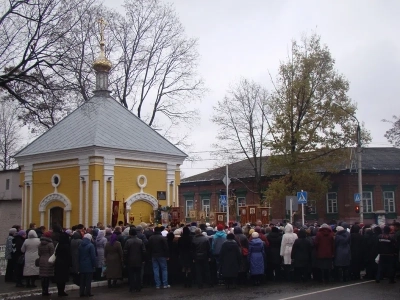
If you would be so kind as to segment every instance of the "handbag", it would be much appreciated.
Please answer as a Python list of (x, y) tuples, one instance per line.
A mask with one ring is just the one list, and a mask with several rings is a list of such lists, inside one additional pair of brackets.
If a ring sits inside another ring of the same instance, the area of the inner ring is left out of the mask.
[(248, 248), (242, 247), (240, 240), (240, 238), (238, 238), (239, 245), (241, 249), (241, 252), (243, 256), (248, 256), (249, 251)]
[(18, 259), (17, 264), (20, 265), (24, 265), (25, 263), (25, 256), (23, 253)]
[(52, 264), (54, 263), (56, 259), (56, 255), (55, 254), (58, 246), (58, 242), (54, 250), (54, 253), (49, 257), (48, 262)]

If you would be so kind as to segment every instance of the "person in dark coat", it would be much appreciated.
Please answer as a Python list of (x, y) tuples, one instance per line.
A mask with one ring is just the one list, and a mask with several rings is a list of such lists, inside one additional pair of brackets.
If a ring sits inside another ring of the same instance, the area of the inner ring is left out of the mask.
[(23, 252), (21, 250), (23, 245), (26, 238), (26, 231), (22, 230), (20, 230), (14, 238), (12, 244), (13, 253), (12, 254), (12, 258), (15, 262), (14, 267), (14, 278), (15, 276), (16, 287), (22, 287), (24, 286), (22, 282), (23, 276), (23, 271), (24, 265), (20, 263), (22, 262), (21, 257), (23, 256)]
[(104, 253), (106, 268), (106, 275), (108, 282), (108, 288), (115, 287), (117, 284), (117, 280), (122, 278), (123, 266), (123, 252), (121, 244), (118, 240), (118, 236), (114, 233), (111, 238), (110, 241), (106, 244)]
[(348, 274), (350, 263), (352, 260), (351, 245), (350, 247), (351, 238), (349, 233), (341, 226), (336, 226), (335, 247), (335, 259), (334, 257), (335, 274), (336, 280), (346, 282), (348, 279)]
[(179, 261), (179, 255), (178, 244), (176, 240), (175, 241), (175, 236), (173, 232), (169, 232), (167, 235), (167, 239), (169, 252), (169, 259), (167, 262), (168, 272), (168, 276), (170, 283), (170, 284), (174, 284), (178, 282), (180, 270)]
[(190, 231), (188, 227), (183, 227), (182, 232), (182, 234), (178, 241), (178, 245), (179, 259), (180, 264), (183, 275), (184, 281), (184, 287), (190, 287), (192, 282), (192, 278), (191, 274), (192, 268), (192, 236), (190, 235)]
[(15, 263), (13, 259), (12, 259), (14, 235), (16, 235), (17, 231), (14, 227), (9, 230), (9, 234), (6, 241), (5, 256), (6, 261), (7, 259), (7, 264), (5, 278), (5, 282), (13, 282), (14, 280), (14, 273)]
[(329, 282), (330, 278), (330, 272), (332, 268), (332, 262), (334, 255), (334, 236), (330, 226), (326, 224), (322, 224), (320, 229), (319, 229), (315, 239), (314, 243), (316, 250), (317, 262), (318, 266), (321, 271), (321, 280), (324, 282)]
[(350, 275), (351, 280), (358, 280), (361, 278), (360, 273), (363, 268), (364, 264), (364, 251), (366, 250), (364, 246), (364, 239), (360, 232), (360, 225), (352, 225), (350, 232), (351, 239), (350, 244), (351, 252)]
[(390, 226), (385, 226), (381, 235), (379, 235), (378, 246), (378, 252), (379, 256), (378, 269), (376, 280), (378, 284), (385, 274), (389, 279), (389, 283), (395, 283), (395, 273), (396, 261), (398, 250), (396, 247), (396, 242), (394, 236), (390, 232)]
[(366, 273), (364, 279), (374, 279), (375, 281), (378, 267), (375, 261), (378, 254), (378, 237), (382, 232), (381, 228), (378, 226), (365, 231), (364, 240), (364, 244), (363, 248), (365, 249), (364, 258)]
[(247, 279), (248, 266), (248, 262), (247, 258), (248, 254), (248, 240), (244, 234), (243, 233), (242, 228), (241, 228), (237, 226), (235, 228), (234, 226), (234, 231), (235, 239), (239, 246), (241, 253), (241, 263), (239, 272), (238, 277), (238, 284), (245, 284)]
[(281, 267), (282, 259), (280, 255), (280, 251), (282, 239), (282, 236), (277, 227), (272, 227), (271, 231), (267, 237), (269, 243), (269, 247), (267, 249), (267, 276), (269, 280), (280, 281), (282, 277), (281, 276)]
[(56, 282), (58, 291), (58, 296), (69, 296), (65, 291), (66, 284), (69, 280), (70, 267), (72, 263), (70, 244), (69, 237), (67, 233), (63, 232), (61, 227), (57, 225), (54, 225), (52, 238), (56, 249), (55, 252), (56, 259), (54, 265), (54, 281)]
[(209, 239), (203, 235), (200, 228), (195, 228), (195, 235), (192, 240), (192, 247), (191, 251), (194, 263), (195, 263), (196, 275), (196, 281), (199, 288), (203, 288), (203, 281), (207, 281), (211, 286), (210, 277), (209, 261), (211, 257), (211, 252)]
[(91, 292), (91, 284), (93, 277), (93, 273), (96, 267), (96, 259), (95, 248), (92, 242), (92, 236), (88, 233), (84, 235), (84, 236), (80, 244), (78, 249), (79, 255), (79, 262), (80, 284), (80, 297), (86, 296), (89, 297), (94, 295)]
[(265, 244), (259, 237), (259, 235), (256, 231), (251, 234), (252, 239), (249, 243), (249, 252), (248, 257), (250, 268), (250, 274), (252, 277), (254, 285), (259, 286), (262, 276), (264, 273), (264, 266), (265, 248)]
[(145, 257), (146, 251), (145, 245), (142, 240), (138, 238), (137, 234), (137, 230), (135, 228), (131, 228), (129, 232), (130, 238), (126, 242), (123, 251), (124, 261), (128, 268), (129, 291), (132, 292), (134, 291), (139, 292), (141, 291), (141, 274), (142, 266), (145, 261)]
[(229, 290), (230, 285), (236, 286), (236, 280), (238, 276), (240, 269), (242, 261), (242, 255), (240, 247), (235, 239), (235, 235), (231, 233), (227, 234), (227, 239), (222, 245), (220, 253), (220, 272), (222, 277), (225, 281), (226, 286)]
[(50, 257), (54, 252), (54, 246), (53, 242), (51, 238), (52, 234), (51, 232), (47, 231), (42, 236), (40, 239), (40, 244), (38, 248), (39, 262), (39, 275), (41, 279), (42, 296), (49, 296), (50, 294), (48, 290), (50, 282), (50, 278), (54, 276), (54, 265), (48, 261)]
[(311, 264), (312, 245), (307, 238), (306, 230), (302, 229), (298, 232), (298, 239), (294, 242), (291, 254), (291, 259), (292, 257), (296, 281), (301, 281), (306, 282), (309, 278), (309, 268)]

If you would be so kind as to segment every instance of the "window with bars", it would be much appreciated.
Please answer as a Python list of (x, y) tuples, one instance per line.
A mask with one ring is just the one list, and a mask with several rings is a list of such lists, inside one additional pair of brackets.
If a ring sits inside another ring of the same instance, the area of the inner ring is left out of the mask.
[(372, 192), (363, 192), (363, 198), (362, 196), (363, 206), (363, 213), (372, 213), (373, 211), (373, 205)]
[(202, 199), (202, 209), (205, 213), (205, 216), (208, 217), (209, 217), (210, 207), (210, 199)]
[(338, 213), (337, 192), (330, 192), (326, 194), (327, 208), (327, 213)]
[(186, 200), (186, 217), (190, 217), (190, 210), (193, 210), (194, 208), (194, 201), (192, 200)]
[(246, 198), (244, 197), (237, 197), (237, 216), (240, 216), (240, 208), (246, 206)]
[(386, 191), (383, 193), (384, 203), (384, 208), (386, 213), (391, 213), (395, 212), (395, 205), (394, 192), (392, 191)]

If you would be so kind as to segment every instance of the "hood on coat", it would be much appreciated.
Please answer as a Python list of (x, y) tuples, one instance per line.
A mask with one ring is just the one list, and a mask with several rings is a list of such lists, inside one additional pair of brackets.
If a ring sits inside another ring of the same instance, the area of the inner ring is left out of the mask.
[(253, 238), (249, 241), (249, 245), (263, 244), (263, 241), (259, 238)]
[(327, 227), (329, 228), (324, 227), (326, 228), (320, 228), (319, 231), (320, 232), (325, 236), (327, 236), (331, 234), (332, 232), (331, 228)]
[(29, 239), (34, 238), (38, 238), (38, 236), (35, 230), (30, 230), (28, 234), (28, 237)]
[(214, 235), (215, 238), (219, 238), (222, 237), (226, 238), (226, 233), (223, 231), (217, 231)]
[(285, 233), (293, 233), (293, 226), (291, 224), (287, 224), (285, 227)]

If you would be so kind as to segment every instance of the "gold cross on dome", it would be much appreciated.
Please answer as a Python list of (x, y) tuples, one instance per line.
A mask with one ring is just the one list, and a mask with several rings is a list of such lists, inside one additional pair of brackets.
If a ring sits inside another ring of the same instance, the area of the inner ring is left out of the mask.
[(104, 43), (105, 42), (104, 39), (104, 32), (106, 25), (106, 24), (105, 20), (101, 17), (98, 21), (100, 30), (100, 43)]

